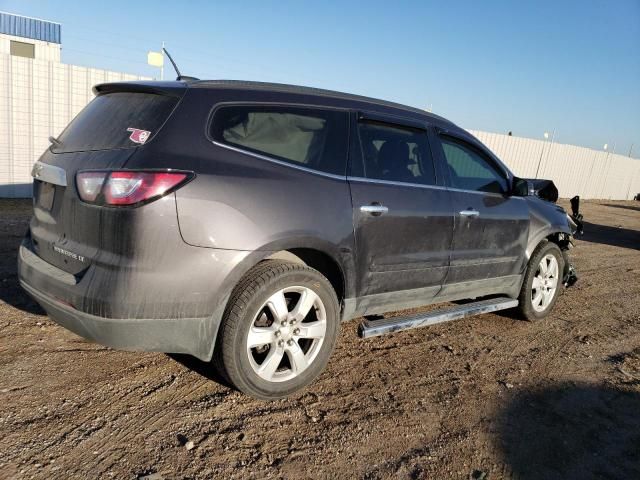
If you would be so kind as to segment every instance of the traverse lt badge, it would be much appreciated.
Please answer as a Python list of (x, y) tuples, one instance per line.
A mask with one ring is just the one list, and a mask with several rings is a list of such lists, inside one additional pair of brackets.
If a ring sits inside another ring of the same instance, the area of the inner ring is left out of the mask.
[(53, 244), (53, 248), (55, 252), (79, 261), (84, 263), (85, 261), (85, 257), (61, 248)]

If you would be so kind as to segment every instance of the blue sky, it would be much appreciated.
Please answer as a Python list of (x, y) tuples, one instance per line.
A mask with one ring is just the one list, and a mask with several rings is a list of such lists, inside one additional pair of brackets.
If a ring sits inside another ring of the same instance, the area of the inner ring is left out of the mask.
[(29, 0), (14, 1), (0, 0), (0, 10), (62, 22), (63, 62), (156, 76), (157, 70), (146, 65), (146, 51), (159, 48), (163, 39), (184, 74), (207, 78), (233, 78), (301, 84), (361, 94), (428, 108), (466, 128), (542, 138), (543, 132), (556, 130), (556, 141), (601, 149), (605, 143), (626, 155), (634, 142), (634, 157), (640, 157), (640, 0), (537, 1), (363, 2), (286, 2), (125, 1), (93, 2)]

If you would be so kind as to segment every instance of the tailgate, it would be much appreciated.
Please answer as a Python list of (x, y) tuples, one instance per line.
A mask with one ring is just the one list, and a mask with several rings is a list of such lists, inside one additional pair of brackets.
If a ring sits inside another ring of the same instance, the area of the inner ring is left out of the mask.
[[(103, 170), (122, 169), (135, 153), (156, 136), (179, 102), (183, 89), (165, 94), (156, 90), (140, 91), (141, 85), (126, 84), (108, 84), (96, 90), (99, 94), (70, 123), (51, 147), (34, 166), (32, 173), (34, 180), (34, 215), (30, 224), (30, 231), (33, 251), (46, 262), (74, 275), (78, 275), (87, 269), (101, 247), (101, 240), (104, 235), (118, 236), (124, 232), (101, 232), (107, 208), (88, 204), (81, 201), (78, 195), (75, 182), (76, 173), (81, 170)], [(119, 224), (117, 228), (131, 228)]]
[(55, 155), (49, 152), (44, 154), (34, 166), (32, 173), (34, 180), (34, 214), (30, 223), (30, 229), (33, 251), (45, 261), (69, 273), (76, 275), (81, 274), (90, 264), (100, 246), (100, 224), (101, 216), (99, 208), (81, 202), (77, 194), (75, 184), (75, 174), (79, 169), (102, 168), (119, 168), (123, 166), (135, 150), (121, 151), (81, 152)]

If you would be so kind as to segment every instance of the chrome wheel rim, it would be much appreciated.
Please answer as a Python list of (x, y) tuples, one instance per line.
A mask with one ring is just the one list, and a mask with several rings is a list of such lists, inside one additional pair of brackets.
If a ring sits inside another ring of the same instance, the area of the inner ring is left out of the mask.
[(309, 367), (317, 356), (324, 341), (327, 324), (325, 307), (319, 296), (310, 288), (299, 286), (292, 286), (275, 292), (260, 308), (251, 323), (247, 336), (247, 352), (250, 364), (256, 374), (264, 380), (271, 382), (283, 382), (297, 377)]
[(549, 306), (554, 297), (558, 285), (559, 275), (559, 269), (558, 262), (555, 256), (551, 254), (547, 254), (541, 260), (538, 266), (533, 280), (531, 292), (531, 300), (533, 309), (537, 312), (544, 312)]

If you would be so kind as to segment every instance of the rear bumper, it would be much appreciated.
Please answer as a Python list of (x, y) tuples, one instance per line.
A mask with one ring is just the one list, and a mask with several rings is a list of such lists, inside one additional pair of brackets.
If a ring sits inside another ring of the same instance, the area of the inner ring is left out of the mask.
[(21, 280), (20, 284), (44, 309), (52, 320), (69, 330), (89, 340), (111, 347), (124, 350), (165, 352), (190, 354), (206, 361), (209, 356), (208, 345), (200, 345), (197, 339), (202, 339), (207, 326), (208, 318), (152, 319), (116, 319), (100, 317), (81, 312), (57, 300), (38, 290)]
[(139, 267), (135, 269), (106, 264), (96, 261), (80, 276), (68, 273), (46, 262), (34, 252), (28, 235), (20, 247), (18, 257), (18, 269), (20, 284), (45, 310), (55, 322), (85, 338), (114, 348), (136, 351), (152, 351), (189, 354), (207, 362), (211, 358), (219, 324), (231, 290), (243, 273), (260, 259), (256, 256), (265, 252), (228, 251), (187, 246), (181, 240), (170, 245), (174, 257), (179, 257), (175, 262), (160, 262), (158, 268)]

